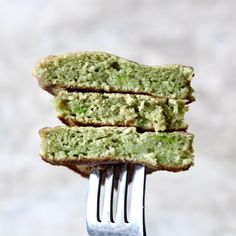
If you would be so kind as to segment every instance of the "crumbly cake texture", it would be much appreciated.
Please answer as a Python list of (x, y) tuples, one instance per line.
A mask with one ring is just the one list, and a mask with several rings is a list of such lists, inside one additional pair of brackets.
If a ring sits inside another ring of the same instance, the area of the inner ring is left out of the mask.
[(129, 128), (121, 127), (73, 127), (60, 126), (52, 128), (44, 128), (40, 130), (41, 141), (41, 147), (40, 154), (45, 161), (55, 165), (64, 165), (71, 168), (84, 175), (88, 175), (90, 167), (97, 164), (122, 163), (136, 163), (145, 164), (150, 171), (161, 170), (178, 171), (187, 169), (193, 165), (193, 150), (192, 145), (193, 135), (186, 132), (179, 131), (171, 132), (146, 132), (140, 133), (133, 127)]
[(188, 66), (180, 65), (146, 66), (117, 56), (102, 52), (80, 52), (78, 53), (69, 53), (58, 56), (50, 56), (43, 59), (37, 64), (33, 70), (33, 75), (38, 78), (40, 86), (44, 89), (55, 95), (62, 89), (80, 91), (88, 91), (128, 93), (145, 94), (161, 97), (187, 100), (190, 102), (195, 100), (192, 94), (193, 90), (190, 85), (191, 80), (193, 76), (193, 68)]
[(145, 95), (109, 93), (93, 93), (73, 92), (61, 91), (54, 99), (54, 106), (58, 114), (58, 117), (66, 124), (70, 126), (81, 125), (106, 126), (126, 126), (130, 127), (133, 126), (145, 130), (159, 131), (170, 130), (184, 130), (188, 127), (184, 120), (184, 115), (188, 108), (186, 105), (187, 101), (170, 99), (158, 98)]
[(52, 128), (44, 128), (40, 130), (41, 142), (40, 154), (45, 161), (54, 165), (64, 165), (84, 176), (88, 176), (93, 166), (102, 168), (109, 164), (129, 163), (133, 164), (138, 163), (145, 165), (148, 173), (158, 170), (164, 170), (176, 172), (186, 170), (193, 165), (193, 150), (192, 145), (193, 135), (186, 132), (187, 125), (184, 121), (184, 116), (188, 109), (187, 104), (195, 100), (192, 94), (191, 81), (194, 74), (192, 67), (181, 65), (146, 66), (117, 56), (102, 52), (80, 52), (78, 53), (69, 53), (57, 56), (50, 56), (43, 59), (34, 67), (33, 74), (38, 80), (41, 87), (54, 95), (54, 106), (60, 120), (69, 126), (60, 126)]

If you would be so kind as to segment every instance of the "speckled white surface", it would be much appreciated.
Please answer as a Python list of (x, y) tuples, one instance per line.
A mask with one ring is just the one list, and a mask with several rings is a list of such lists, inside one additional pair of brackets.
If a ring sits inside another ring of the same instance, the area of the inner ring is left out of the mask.
[(146, 207), (146, 221), (148, 235), (169, 236), (177, 235), (188, 236), (236, 236), (236, 167), (235, 163), (236, 99), (236, 1), (204, 0), (199, 1), (193, 0), (172, 1), (148, 0), (144, 1), (74, 0), (69, 1), (55, 0), (43, 1), (18, 0), (0, 0), (0, 182), (0, 236), (52, 236), (69, 236), (86, 235), (85, 224), (85, 209), (87, 181), (65, 168), (53, 167), (41, 161), (38, 155), (39, 145), (38, 128), (60, 124), (50, 103), (51, 96), (40, 89), (31, 74), (32, 68), (39, 58), (52, 54), (58, 54), (70, 51), (89, 50), (107, 51), (146, 64), (161, 64), (180, 63), (194, 66), (196, 71), (193, 84), (197, 101), (190, 106), (190, 111), (187, 116), (191, 131), (196, 135), (194, 146), (196, 155), (195, 167), (186, 172), (177, 174), (165, 172), (158, 172), (148, 177), (147, 182)]

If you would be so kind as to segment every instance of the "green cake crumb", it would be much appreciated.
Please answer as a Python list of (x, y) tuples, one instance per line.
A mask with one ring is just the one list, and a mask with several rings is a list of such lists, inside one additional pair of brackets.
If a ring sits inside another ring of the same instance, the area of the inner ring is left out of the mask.
[(113, 126), (133, 126), (145, 130), (161, 131), (168, 130), (183, 130), (187, 128), (187, 125), (184, 121), (184, 115), (188, 108), (186, 105), (187, 101), (160, 98), (144, 95), (128, 94), (106, 93), (90, 93), (61, 91), (54, 99), (54, 105), (58, 113), (58, 117), (65, 123), (70, 126), (79, 125)]
[(41, 86), (43, 88), (54, 94), (58, 93), (62, 89), (81, 91), (117, 92), (126, 93), (146, 94), (158, 97), (164, 97), (189, 100), (190, 102), (194, 100), (192, 94), (193, 90), (190, 85), (190, 83), (194, 73), (192, 67), (180, 65), (146, 66), (111, 54), (100, 52), (80, 52), (78, 53), (69, 53), (58, 56), (50, 56), (43, 59), (37, 64), (33, 70), (33, 75), (38, 78)]
[(185, 132), (173, 132), (169, 133), (161, 132), (149, 132), (139, 133), (135, 128), (113, 127), (71, 127), (59, 126), (52, 128), (45, 128), (40, 130), (40, 135), (42, 140), (40, 153), (44, 160), (56, 165), (78, 165), (92, 163), (126, 162), (143, 164), (153, 170), (165, 170), (176, 171), (188, 169), (193, 163), (193, 152), (192, 145), (193, 135)]

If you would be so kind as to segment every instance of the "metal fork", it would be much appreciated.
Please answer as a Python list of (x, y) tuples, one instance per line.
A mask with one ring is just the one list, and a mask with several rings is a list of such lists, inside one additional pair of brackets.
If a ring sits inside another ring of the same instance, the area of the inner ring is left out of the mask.
[[(89, 178), (89, 189), (87, 203), (87, 217), (86, 222), (87, 226), (87, 230), (90, 236), (146, 236), (145, 227), (144, 209), (145, 193), (145, 182), (146, 176), (145, 171), (145, 167), (141, 165), (135, 165), (133, 171), (130, 171), (130, 169), (127, 165), (123, 165), (118, 172), (115, 172), (116, 165), (109, 165), (105, 171), (101, 171), (95, 168), (92, 171)], [(128, 219), (128, 213), (127, 196), (130, 186), (132, 186), (132, 193), (130, 197), (130, 215)], [(104, 181), (104, 194), (103, 209), (101, 209), (101, 187)], [(117, 191), (117, 201), (115, 202), (113, 198), (116, 187), (114, 187), (116, 182), (118, 186)], [(116, 215), (114, 211), (116, 205)]]

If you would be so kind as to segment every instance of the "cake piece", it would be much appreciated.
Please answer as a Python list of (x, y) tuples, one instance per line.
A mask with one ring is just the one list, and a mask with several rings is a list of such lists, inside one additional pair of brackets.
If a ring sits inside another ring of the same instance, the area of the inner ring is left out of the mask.
[(45, 161), (55, 165), (64, 165), (75, 170), (83, 175), (88, 175), (91, 168), (90, 166), (113, 163), (137, 163), (144, 164), (150, 172), (157, 170), (179, 171), (188, 169), (193, 163), (193, 150), (192, 145), (193, 135), (189, 133), (180, 131), (167, 133), (161, 132), (148, 132), (140, 133), (133, 127), (129, 128), (121, 127), (73, 127), (59, 126), (52, 128), (44, 128), (40, 130), (41, 142), (41, 147), (40, 154)]
[(63, 89), (70, 91), (88, 91), (130, 93), (153, 95), (152, 96), (187, 100), (190, 102), (194, 100), (192, 94), (193, 90), (190, 85), (191, 80), (193, 76), (193, 68), (188, 66), (178, 65), (150, 66), (142, 65), (107, 53), (99, 52), (80, 52), (78, 53), (70, 53), (58, 56), (50, 56), (43, 59), (37, 64), (33, 70), (33, 75), (38, 78), (40, 86), (44, 89), (55, 95), (59, 91)]
[(109, 93), (73, 92), (61, 91), (54, 99), (54, 105), (58, 114), (59, 119), (69, 126), (81, 125), (104, 126), (126, 126), (128, 127), (133, 126), (145, 130), (159, 131), (170, 130), (184, 130), (188, 127), (184, 120), (184, 115), (188, 108), (186, 105), (187, 101), (170, 99), (158, 98), (146, 95), (127, 94)]

